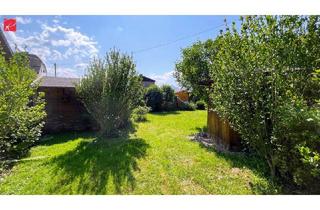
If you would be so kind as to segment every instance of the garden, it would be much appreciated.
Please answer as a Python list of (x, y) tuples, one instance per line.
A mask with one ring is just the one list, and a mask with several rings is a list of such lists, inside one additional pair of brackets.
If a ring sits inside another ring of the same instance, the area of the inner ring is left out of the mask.
[[(174, 76), (179, 84), (191, 93), (190, 101), (181, 103), (170, 86), (166, 85), (143, 88), (141, 75), (139, 75), (132, 57), (115, 49), (110, 50), (104, 58), (96, 58), (87, 66), (87, 73), (75, 87), (77, 96), (97, 125), (96, 131), (49, 134), (42, 133), (46, 114), (43, 93), (37, 91), (36, 75), (28, 66), (25, 52), (16, 53), (9, 62), (0, 55), (0, 194), (316, 194), (320, 192), (320, 16), (247, 16), (241, 18), (241, 25), (225, 23), (225, 27), (216, 38), (196, 43), (182, 50), (181, 59), (176, 63)], [(210, 109), (229, 122), (230, 126), (241, 136), (241, 152), (217, 151), (214, 147), (207, 147), (193, 140), (193, 136), (207, 131), (207, 111), (202, 109)]]
[(10, 173), (4, 177), (0, 185), (0, 194), (159, 194), (271, 194), (278, 193), (277, 189), (267, 177), (267, 168), (259, 158), (252, 156), (217, 153), (213, 150), (203, 147), (199, 143), (191, 141), (189, 136), (201, 130), (206, 124), (206, 111), (198, 111), (185, 111), (153, 113), (147, 115), (147, 121), (139, 123), (133, 135), (111, 138), (100, 139), (93, 133), (73, 133), (59, 134), (45, 137), (39, 144), (31, 149), (28, 156), (15, 164)]

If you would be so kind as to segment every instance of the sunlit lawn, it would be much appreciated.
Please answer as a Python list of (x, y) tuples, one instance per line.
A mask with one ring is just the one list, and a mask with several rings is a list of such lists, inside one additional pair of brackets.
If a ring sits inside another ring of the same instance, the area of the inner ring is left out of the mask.
[(206, 111), (200, 111), (186, 112), (188, 111), (157, 114), (149, 114), (147, 122), (139, 123), (136, 128), (136, 132), (127, 137), (95, 141), (95, 135), (88, 133), (73, 133), (63, 134), (46, 137), (41, 144), (32, 148), (27, 158), (36, 158), (32, 160), (20, 161), (13, 167), (11, 173), (0, 182), (0, 194), (7, 194), (252, 194), (275, 193), (274, 188), (265, 175), (265, 167), (259, 159), (243, 155), (220, 154), (212, 150), (207, 149), (189, 139), (189, 135), (197, 132), (206, 125)]

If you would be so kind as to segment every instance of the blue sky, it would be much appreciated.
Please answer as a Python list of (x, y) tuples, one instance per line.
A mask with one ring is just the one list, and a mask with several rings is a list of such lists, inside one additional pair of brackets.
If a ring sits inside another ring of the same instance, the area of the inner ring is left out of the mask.
[(25, 49), (30, 52), (38, 55), (46, 64), (48, 71), (48, 75), (53, 75), (53, 64), (57, 62), (57, 76), (74, 77), (82, 76), (85, 72), (85, 68), (92, 57), (97, 56), (102, 57), (109, 50), (114, 47), (122, 51), (133, 55), (135, 61), (139, 72), (156, 80), (159, 85), (167, 83), (176, 87), (178, 86), (172, 76), (175, 64), (181, 58), (181, 49), (188, 46), (197, 41), (215, 37), (223, 27), (223, 21), (226, 17), (229, 23), (233, 21), (239, 22), (238, 16), (5, 16), (1, 16), (1, 19), (13, 17), (17, 19), (17, 32), (5, 32), (7, 38), (14, 49), (16, 45), (21, 50)]

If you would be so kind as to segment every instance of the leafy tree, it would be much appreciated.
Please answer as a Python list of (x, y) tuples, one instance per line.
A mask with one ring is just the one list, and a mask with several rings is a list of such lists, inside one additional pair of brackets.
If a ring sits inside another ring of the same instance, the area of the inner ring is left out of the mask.
[(29, 61), (27, 53), (15, 53), (9, 62), (5, 60), (4, 56), (0, 53), (0, 157), (16, 157), (24, 154), (30, 146), (38, 140), (41, 134), (41, 130), (44, 124), (43, 120), (46, 114), (44, 108), (45, 108), (45, 104), (42, 98), (42, 94), (37, 94), (37, 84), (34, 82), (36, 78), (36, 74), (33, 70), (29, 68)]
[(84, 77), (76, 88), (77, 92), (88, 111), (98, 123), (100, 128), (100, 133), (107, 136), (117, 135), (120, 128), (124, 128), (128, 125), (133, 110), (138, 106), (141, 101), (141, 98), (143, 94), (142, 79), (137, 73), (135, 65), (131, 56), (123, 54), (116, 50), (109, 51), (104, 59), (96, 59), (92, 61), (88, 68), (88, 74)]
[(180, 61), (176, 63), (174, 75), (177, 80), (183, 88), (184, 87), (190, 91), (196, 96), (203, 100), (208, 101), (208, 94), (209, 90), (208, 85), (212, 82), (212, 78), (210, 76), (210, 65), (212, 61), (212, 57), (216, 54), (215, 41), (210, 39), (204, 42), (198, 42), (189, 47), (182, 50), (182, 57)]
[(162, 93), (163, 97), (163, 100), (161, 108), (164, 111), (173, 111), (177, 109), (177, 101), (174, 90), (170, 85), (163, 85), (161, 88)]
[[(239, 31), (234, 23), (231, 28), (227, 27), (225, 31), (215, 41), (215, 53), (211, 56), (210, 75), (214, 82), (211, 87), (210, 98), (216, 111), (221, 115), (229, 120), (231, 124), (241, 135), (244, 140), (268, 162), (272, 176), (278, 175), (298, 184), (304, 185), (303, 181), (295, 181), (300, 177), (298, 171), (306, 168), (299, 151), (303, 151), (304, 146), (309, 148), (312, 154), (318, 154), (319, 147), (318, 130), (320, 125), (317, 111), (311, 110), (317, 95), (315, 90), (319, 90), (319, 86), (311, 81), (312, 73), (315, 69), (319, 69), (320, 45), (319, 39), (320, 35), (319, 17), (315, 16), (308, 17), (298, 16), (249, 16), (242, 19), (241, 27)], [(289, 161), (295, 159), (295, 163), (290, 166), (282, 161)], [(307, 177), (316, 180), (309, 169)], [(301, 125), (299, 131), (294, 125)], [(310, 118), (313, 124), (307, 123)], [(306, 176), (301, 180), (307, 180)]]
[(163, 102), (163, 95), (161, 90), (158, 86), (154, 85), (152, 85), (147, 88), (147, 89), (144, 97), (146, 102), (146, 105), (149, 107), (151, 107), (151, 111), (161, 111), (161, 107)]
[(163, 96), (163, 101), (169, 102), (173, 102), (175, 96), (174, 91), (174, 89), (169, 85), (163, 85), (161, 88), (161, 89)]

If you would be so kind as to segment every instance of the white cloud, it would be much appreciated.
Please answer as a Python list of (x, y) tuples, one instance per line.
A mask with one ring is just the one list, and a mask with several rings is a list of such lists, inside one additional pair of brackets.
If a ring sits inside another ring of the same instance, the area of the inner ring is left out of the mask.
[(124, 28), (120, 26), (117, 26), (116, 30), (120, 32), (124, 31)]
[(17, 17), (16, 18), (17, 23), (26, 24), (28, 24), (32, 22), (31, 18)]
[(75, 64), (74, 67), (80, 69), (85, 69), (88, 65), (88, 63), (77, 63), (79, 64)]
[[(66, 67), (61, 67), (58, 65), (56, 70), (57, 76), (58, 77), (76, 78), (80, 77), (79, 76), (79, 72), (75, 69)], [(53, 67), (49, 67), (49, 69), (47, 66), (47, 69), (50, 73), (47, 75), (52, 76), (54, 75), (54, 71)]]
[(53, 19), (52, 22), (57, 24), (57, 23), (61, 22), (57, 19)]
[[(83, 68), (79, 68), (83, 63), (87, 62), (92, 58), (98, 56), (98, 43), (91, 38), (74, 28), (67, 27), (58, 25), (59, 24), (49, 25), (42, 22), (38, 22), (41, 27), (40, 31), (35, 32), (30, 35), (25, 35), (28, 33), (16, 32), (18, 33), (9, 32), (5, 34), (12, 48), (15, 49), (15, 44), (19, 50), (23, 50), (26, 48), (28, 52), (38, 55), (47, 66), (56, 62), (59, 66), (59, 63), (70, 63), (70, 68), (65, 68), (64, 67), (58, 75), (62, 74), (71, 77), (83, 75)], [(49, 72), (53, 73), (53, 69), (47, 68)], [(78, 64), (77, 68), (71, 68), (71, 67)]]
[(62, 53), (57, 50), (52, 50), (52, 59), (54, 60), (58, 60), (56, 61), (61, 60), (63, 59), (63, 55), (61, 54)]
[(71, 44), (70, 40), (52, 40), (51, 43), (53, 46), (65, 46), (66, 47), (70, 45)]
[(156, 80), (156, 84), (160, 86), (162, 85), (167, 84), (171, 85), (173, 88), (177, 88), (178, 85), (177, 84), (174, 77), (173, 76), (173, 72), (175, 71), (168, 71), (170, 72), (166, 72), (162, 74), (153, 74), (149, 76), (151, 78), (155, 80)]

